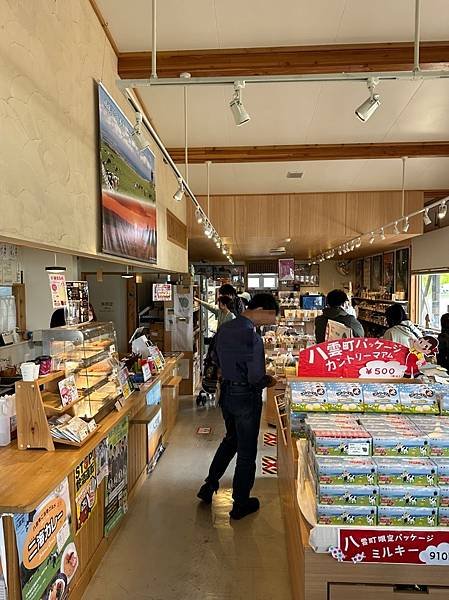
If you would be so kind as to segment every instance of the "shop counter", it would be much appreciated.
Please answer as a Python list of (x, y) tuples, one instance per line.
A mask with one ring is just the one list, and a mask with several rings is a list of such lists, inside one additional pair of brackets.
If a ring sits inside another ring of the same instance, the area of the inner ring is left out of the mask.
[(278, 479), (285, 527), (292, 594), (293, 600), (356, 600), (362, 599), (403, 600), (416, 600), (422, 597), (438, 600), (449, 599), (449, 569), (445, 566), (410, 565), (398, 564), (357, 564), (336, 562), (329, 554), (317, 553), (309, 546), (310, 527), (300, 510), (298, 500), (298, 477), (299, 459), (295, 441), (291, 436), (288, 424), (281, 420), (278, 423)]
[[(0, 512), (3, 516), (8, 582), (8, 600), (18, 600), (22, 598), (19, 574), (19, 564), (13, 520), (14, 513), (31, 513), (67, 476), (69, 485), (72, 517), (71, 528), (79, 558), (79, 566), (70, 585), (70, 599), (81, 597), (118, 528), (118, 525), (105, 536), (105, 479), (97, 489), (97, 501), (87, 521), (76, 534), (74, 525), (75, 505), (75, 485), (74, 470), (117, 425), (128, 419), (127, 479), (128, 501), (132, 500), (136, 492), (147, 477), (150, 442), (146, 424), (150, 419), (150, 411), (145, 411), (147, 394), (159, 381), (162, 389), (161, 409), (162, 419), (156, 433), (161, 441), (165, 441), (173, 427), (177, 416), (179, 383), (178, 364), (182, 356), (181, 354), (167, 358), (164, 370), (125, 400), (120, 411), (115, 410), (107, 415), (99, 424), (95, 432), (82, 447), (57, 447), (56, 451), (36, 450), (19, 450), (16, 442), (0, 450)], [(142, 418), (143, 412), (148, 412), (148, 418)]]

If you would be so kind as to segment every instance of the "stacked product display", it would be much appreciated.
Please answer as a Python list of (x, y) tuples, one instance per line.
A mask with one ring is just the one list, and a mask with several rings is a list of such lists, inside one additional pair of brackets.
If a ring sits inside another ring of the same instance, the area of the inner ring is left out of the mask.
[[(309, 478), (314, 490), (316, 523), (322, 525), (346, 526), (445, 527), (449, 525), (449, 418), (435, 413), (447, 412), (448, 394), (444, 386), (414, 383), (338, 382), (334, 381), (324, 382), (292, 381), (289, 386), (290, 411), (292, 432), (303, 439), (297, 441), (307, 467), (301, 473)], [(384, 404), (378, 402), (386, 398), (390, 400)]]

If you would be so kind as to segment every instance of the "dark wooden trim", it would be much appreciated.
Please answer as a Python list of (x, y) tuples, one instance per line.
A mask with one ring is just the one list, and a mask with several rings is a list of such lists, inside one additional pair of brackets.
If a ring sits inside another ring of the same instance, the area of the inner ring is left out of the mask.
[[(222, 49), (161, 51), (157, 53), (157, 71), (159, 77), (178, 77), (183, 72), (188, 72), (197, 77), (216, 76), (234, 76), (238, 77), (262, 75), (280, 75), (337, 72), (388, 71), (411, 70), (413, 66), (413, 42), (393, 42), (388, 43), (325, 45)], [(118, 67), (120, 78), (146, 78), (150, 76), (151, 52), (133, 52), (118, 54)], [(421, 42), (420, 51), (421, 69), (441, 69), (449, 66), (449, 41)]]
[[(400, 158), (404, 156), (411, 157), (442, 157), (449, 156), (449, 141), (439, 141), (435, 142), (397, 142), (377, 143), (298, 145), (237, 146), (225, 147), (193, 147), (189, 149), (189, 163), (198, 164), (210, 161), (217, 163), (272, 162), (305, 161), (332, 160), (371, 159)], [(184, 148), (169, 148), (168, 152), (176, 163), (182, 163), (184, 159)]]

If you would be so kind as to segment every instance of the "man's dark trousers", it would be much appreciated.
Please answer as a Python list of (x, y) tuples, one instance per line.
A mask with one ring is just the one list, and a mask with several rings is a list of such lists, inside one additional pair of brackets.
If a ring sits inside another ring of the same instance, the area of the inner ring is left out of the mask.
[(233, 483), (233, 498), (235, 503), (243, 505), (248, 501), (255, 480), (256, 462), (262, 405), (262, 392), (248, 384), (242, 384), (236, 385), (231, 382), (224, 381), (221, 386), (220, 403), (226, 427), (226, 434), (217, 451), (211, 464), (207, 481), (218, 489), (218, 483), (233, 458), (237, 452), (237, 460)]

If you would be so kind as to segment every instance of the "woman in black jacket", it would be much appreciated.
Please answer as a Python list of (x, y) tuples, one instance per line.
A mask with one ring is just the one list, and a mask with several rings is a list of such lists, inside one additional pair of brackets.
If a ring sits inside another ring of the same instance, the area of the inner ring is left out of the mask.
[(449, 371), (449, 313), (444, 313), (441, 318), (441, 332), (438, 337), (439, 344), (438, 348), (437, 361), (439, 365), (443, 367)]

